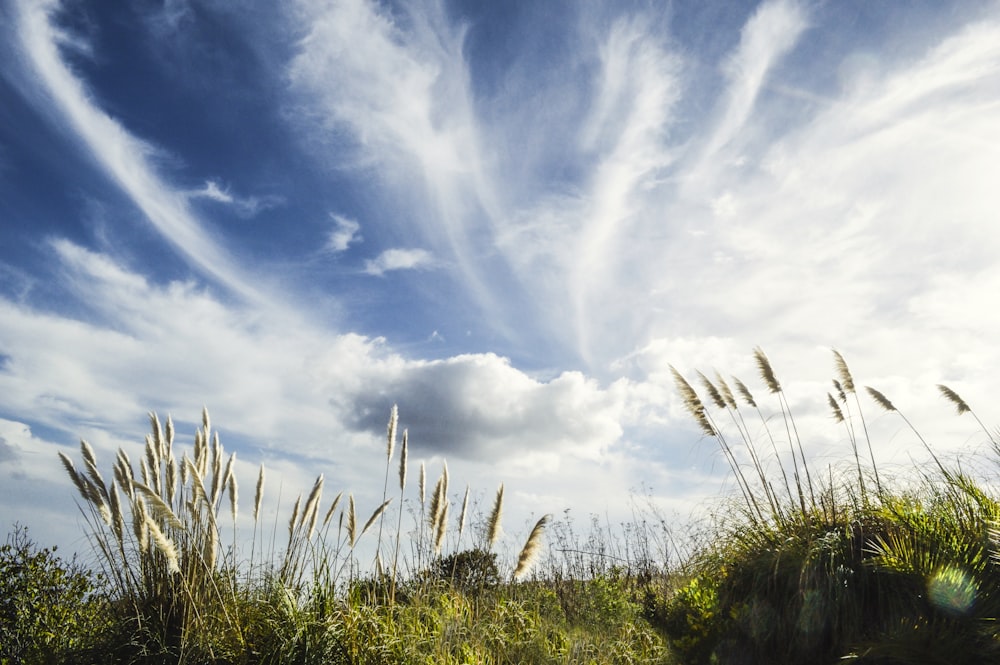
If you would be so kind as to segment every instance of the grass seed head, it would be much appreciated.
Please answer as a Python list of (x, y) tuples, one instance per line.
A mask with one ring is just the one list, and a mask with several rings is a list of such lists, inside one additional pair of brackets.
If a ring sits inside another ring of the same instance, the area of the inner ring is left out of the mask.
[(702, 372), (698, 371), (697, 374), (709, 395), (714, 405), (720, 409), (725, 409), (728, 405), (721, 392)]
[(855, 393), (855, 387), (852, 376), (845, 359), (840, 352), (834, 349), (833, 351), (835, 370), (838, 376), (841, 387), (845, 393)]
[(396, 432), (398, 424), (398, 407), (394, 404), (392, 407), (390, 414), (390, 418), (387, 427), (387, 461), (391, 460), (394, 450), (396, 439)]
[(733, 381), (742, 399), (752, 408), (758, 408), (754, 398), (748, 388), (742, 381), (735, 377), (733, 377)]
[(841, 408), (831, 393), (827, 393), (828, 403), (831, 408), (833, 415), (835, 421), (839, 423), (844, 421), (844, 417)]
[(880, 406), (885, 410), (889, 412), (894, 412), (898, 410), (892, 403), (883, 393), (871, 387), (866, 386), (865, 389), (876, 402)]
[(164, 534), (154, 520), (147, 516), (145, 522), (145, 527), (149, 532), (152, 537), (154, 543), (165, 559), (169, 573), (180, 573), (177, 550), (172, 540)]
[(349, 503), (347, 521), (348, 538), (350, 547), (353, 548), (357, 540), (357, 528), (355, 504), (353, 494), (349, 494)]
[(938, 384), (937, 386), (942, 395), (956, 406), (957, 412), (960, 415), (971, 411), (971, 409), (965, 401), (954, 391), (948, 387), (942, 384)]
[(322, 523), (324, 527), (328, 524), (336, 510), (342, 497), (342, 492), (339, 492), (332, 502), (328, 510)]
[(538, 557), (541, 551), (541, 544), (544, 531), (550, 517), (548, 514), (540, 518), (532, 530), (519, 556), (517, 565), (513, 575), (515, 579), (520, 579), (524, 577)]
[(265, 479), (265, 468), (263, 464), (261, 464), (255, 492), (254, 507), (254, 513), (253, 515), (255, 523), (259, 520), (260, 509), (263, 495), (263, 491)]
[(763, 350), (759, 347), (754, 349), (754, 356), (757, 363), (760, 374), (763, 380), (771, 393), (780, 393), (782, 389), (779, 382), (767, 357)]
[(445, 537), (447, 530), (447, 522), (449, 510), (449, 504), (445, 501), (443, 508), (435, 526), (435, 534), (434, 549), (436, 554), (440, 554), (443, 547)]
[(499, 539), (501, 532), (501, 525), (503, 501), (504, 487), (502, 482), (498, 489), (487, 523), (487, 539), (488, 545), (492, 548)]
[(404, 429), (402, 436), (401, 454), (399, 468), (399, 482), (400, 492), (404, 491), (406, 482), (407, 470), (408, 444), (408, 431)]
[(366, 522), (357, 537), (359, 537), (368, 531), (374, 523), (382, 514), (391, 502), (393, 499), (388, 499), (381, 504), (372, 514)]

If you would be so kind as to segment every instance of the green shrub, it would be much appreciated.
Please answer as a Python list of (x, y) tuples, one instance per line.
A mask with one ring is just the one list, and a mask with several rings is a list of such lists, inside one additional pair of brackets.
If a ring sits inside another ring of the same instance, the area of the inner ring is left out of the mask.
[(13, 533), (9, 535), (7, 543), (0, 548), (0, 661), (3, 665), (64, 662), (84, 652), (99, 636), (105, 625), (102, 619), (103, 602), (95, 592), (95, 580), (74, 561), (67, 564), (56, 555), (56, 548), (40, 549), (29, 539), (26, 528), (15, 525)]

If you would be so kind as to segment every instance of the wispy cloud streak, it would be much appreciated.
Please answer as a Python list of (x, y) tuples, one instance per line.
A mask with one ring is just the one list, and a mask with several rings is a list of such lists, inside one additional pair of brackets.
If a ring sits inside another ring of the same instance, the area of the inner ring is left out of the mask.
[(168, 186), (156, 172), (153, 162), (156, 149), (131, 134), (119, 123), (98, 107), (82, 81), (75, 76), (61, 56), (60, 48), (75, 37), (54, 26), (54, 16), (62, 9), (58, 0), (39, 2), (18, 0), (18, 35), (23, 49), (47, 97), (52, 101), (72, 133), (114, 182), (122, 188), (163, 236), (199, 269), (245, 298), (258, 299), (262, 296), (208, 233), (188, 208), (186, 196)]

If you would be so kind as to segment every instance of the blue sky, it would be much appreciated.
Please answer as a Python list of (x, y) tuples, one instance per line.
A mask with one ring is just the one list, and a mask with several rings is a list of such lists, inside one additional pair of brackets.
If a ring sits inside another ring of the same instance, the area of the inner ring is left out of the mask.
[[(172, 415), (186, 443), (205, 404), (248, 480), (262, 462), (288, 487), (309, 488), (315, 474), (377, 506), (384, 427), (393, 402), (411, 436), (411, 457), (434, 473), (447, 458), (453, 479), (487, 494), (504, 481), (515, 531), (540, 512), (631, 516), (630, 494), (643, 487), (666, 513), (682, 514), (726, 489), (726, 471), (712, 443), (701, 440), (675, 397), (667, 365), (754, 378), (751, 349), (767, 350), (810, 434), (809, 449), (821, 465), (847, 459), (846, 439), (824, 413), (833, 346), (843, 351), (860, 381), (878, 387), (933, 432), (949, 412), (933, 385), (945, 381), (983, 411), (997, 391), (1000, 211), (1000, 4), (993, 2), (444, 2), (153, 0), (134, 2), (2, 0), (0, 21), (0, 518), (28, 523), (39, 539), (80, 544), (71, 490), (54, 454), (87, 437), (108, 464), (118, 446), (139, 447), (149, 411)], [(895, 421), (882, 419), (888, 431), (876, 452), (888, 464), (906, 464), (914, 443)], [(964, 450), (981, 442), (974, 429), (949, 420), (941, 448)]]

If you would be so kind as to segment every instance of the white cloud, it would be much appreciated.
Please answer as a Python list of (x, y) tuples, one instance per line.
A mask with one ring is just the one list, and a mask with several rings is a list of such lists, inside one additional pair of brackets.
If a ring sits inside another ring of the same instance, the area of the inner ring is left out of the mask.
[(773, 0), (760, 5), (742, 29), (739, 46), (724, 65), (728, 86), (721, 96), (724, 104), (721, 115), (701, 152), (697, 165), (687, 174), (688, 184), (696, 186), (704, 178), (711, 178), (710, 174), (701, 173), (706, 169), (711, 170), (728, 161), (738, 165), (745, 138), (741, 139), (741, 134), (750, 133), (746, 126), (762, 88), (775, 65), (792, 50), (808, 26), (804, 10), (796, 0)]
[(46, 98), (53, 103), (61, 124), (80, 141), (94, 160), (105, 172), (135, 203), (164, 238), (175, 246), (198, 268), (244, 297), (258, 299), (262, 296), (251, 280), (244, 275), (233, 260), (206, 232), (197, 217), (190, 211), (185, 194), (173, 190), (163, 182), (153, 165), (154, 148), (131, 134), (121, 124), (95, 105), (94, 98), (80, 79), (76, 78), (61, 56), (60, 47), (71, 36), (53, 25), (54, 16), (59, 10), (59, 2), (34, 3), (22, 0), (18, 4), (18, 38)]
[(282, 201), (281, 197), (271, 196), (258, 197), (256, 196), (240, 197), (233, 195), (228, 187), (222, 188), (215, 180), (207, 180), (201, 189), (188, 192), (189, 198), (205, 198), (215, 202), (231, 206), (241, 218), (251, 218), (261, 211), (280, 205)]
[(365, 273), (375, 276), (381, 276), (390, 271), (422, 269), (433, 267), (436, 263), (433, 257), (428, 251), (421, 249), (412, 249), (394, 248), (382, 252), (377, 258), (366, 261), (365, 266)]
[(227, 191), (222, 190), (214, 180), (207, 180), (202, 189), (191, 192), (191, 197), (204, 197), (222, 203), (232, 203), (234, 200), (231, 194)]
[(509, 360), (492, 354), (459, 355), (440, 361), (411, 362), (402, 367), (389, 365), (369, 375), (370, 386), (360, 388), (340, 410), (350, 417), (350, 423), (370, 429), (382, 422), (389, 405), (389, 395), (395, 396), (412, 432), (421, 446), (431, 445), (436, 452), (466, 459), (492, 462), (507, 458), (516, 459), (535, 453), (551, 456), (557, 461), (561, 455), (592, 459), (618, 441), (622, 434), (620, 419), (626, 392), (624, 383), (605, 388), (578, 372), (565, 372), (547, 382), (533, 379), (511, 365)]
[(360, 229), (360, 224), (355, 220), (336, 214), (331, 213), (330, 217), (335, 222), (335, 227), (329, 234), (326, 246), (328, 250), (336, 253), (345, 252), (352, 243), (360, 242), (362, 239), (359, 233)]

